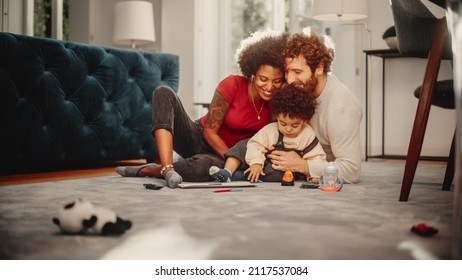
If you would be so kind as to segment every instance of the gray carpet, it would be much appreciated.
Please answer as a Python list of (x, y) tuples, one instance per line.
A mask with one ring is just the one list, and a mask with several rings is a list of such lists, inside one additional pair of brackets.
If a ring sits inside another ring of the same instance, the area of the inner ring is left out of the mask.
[[(446, 164), (426, 162), (419, 163), (409, 202), (398, 202), (404, 162), (399, 160), (374, 160), (363, 163), (362, 182), (356, 185), (347, 185), (338, 193), (329, 193), (318, 190), (307, 190), (296, 187), (283, 187), (275, 183), (266, 183), (254, 188), (247, 188), (240, 192), (215, 193), (210, 189), (162, 189), (157, 191), (144, 189), (143, 184), (157, 180), (149, 178), (123, 178), (114, 173), (114, 176), (0, 187), (0, 259), (223, 259), (370, 259), (374, 260), (427, 259), (451, 259), (452, 192), (440, 191)], [(91, 235), (63, 235), (51, 221), (57, 214), (58, 208), (77, 198), (85, 198), (96, 205), (113, 209), (120, 217), (133, 221), (133, 227), (120, 237), (107, 237)], [(411, 225), (425, 223), (439, 229), (439, 233), (431, 238), (420, 237), (410, 232)]]

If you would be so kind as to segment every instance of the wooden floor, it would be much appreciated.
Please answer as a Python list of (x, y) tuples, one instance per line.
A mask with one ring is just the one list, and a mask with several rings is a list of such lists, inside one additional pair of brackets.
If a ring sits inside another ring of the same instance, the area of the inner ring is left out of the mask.
[(115, 166), (134, 165), (139, 165), (147, 163), (145, 160), (131, 160), (129, 161), (123, 161), (108, 163), (103, 166), (94, 167), (90, 168), (82, 168), (61, 170), (57, 171), (39, 172), (35, 172), (20, 174), (14, 174), (4, 175), (0, 176), (0, 186), (16, 185), (21, 184), (56, 181), (73, 179), (88, 178), (102, 176), (115, 175)]

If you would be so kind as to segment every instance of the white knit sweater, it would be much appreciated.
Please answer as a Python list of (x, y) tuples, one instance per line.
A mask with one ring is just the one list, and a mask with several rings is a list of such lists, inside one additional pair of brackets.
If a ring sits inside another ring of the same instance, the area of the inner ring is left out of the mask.
[(319, 176), (328, 162), (332, 162), (338, 167), (345, 182), (350, 183), (355, 183), (359, 182), (361, 170), (360, 124), (362, 116), (362, 107), (360, 102), (353, 92), (343, 84), (332, 74), (328, 74), (326, 86), (321, 94), (317, 99), (317, 103), (316, 111), (310, 122), (327, 156), (327, 161), (312, 161), (308, 160), (308, 167), (311, 176)]

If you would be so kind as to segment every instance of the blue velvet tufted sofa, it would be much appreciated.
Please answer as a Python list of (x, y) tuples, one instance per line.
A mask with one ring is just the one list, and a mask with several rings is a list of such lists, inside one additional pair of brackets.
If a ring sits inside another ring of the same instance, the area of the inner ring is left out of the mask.
[(8, 167), (17, 171), (35, 166), (56, 166), (74, 164), (89, 164), (132, 159), (146, 159), (153, 162), (157, 155), (157, 146), (151, 132), (151, 94), (158, 85), (167, 85), (177, 91), (179, 80), (179, 59), (177, 55), (162, 53), (148, 53), (132, 50), (103, 47), (0, 32), (0, 160), (3, 168)]

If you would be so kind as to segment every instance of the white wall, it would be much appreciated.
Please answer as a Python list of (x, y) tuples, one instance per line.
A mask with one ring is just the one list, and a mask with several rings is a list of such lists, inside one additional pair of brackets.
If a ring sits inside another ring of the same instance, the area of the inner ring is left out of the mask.
[(93, 4), (92, 4), (90, 0), (78, 1), (80, 0), (70, 0), (69, 4), (70, 8), (69, 17), (69, 36), (71, 41), (86, 43), (93, 43), (94, 39), (92, 34), (90, 30), (90, 19), (94, 19), (94, 12), (91, 8)]
[(195, 64), (194, 53), (195, 32), (194, 25), (194, 1), (186, 0), (164, 0), (162, 3), (162, 52), (177, 54), (180, 58), (180, 84), (178, 93), (186, 110), (190, 116), (193, 116), (193, 100), (194, 96), (193, 92), (194, 84), (194, 62)]
[[(193, 69), (194, 71), (192, 77), (194, 78), (193, 83), (194, 87), (192, 93), (194, 97), (194, 101), (200, 103), (209, 103), (219, 81), (225, 77), (220, 72), (221, 61), (220, 56), (224, 56), (225, 47), (221, 45), (218, 35), (221, 27), (218, 23), (220, 19), (220, 5), (219, 1), (213, 0), (195, 0), (195, 5), (194, 9), (195, 13), (194, 24), (194, 51), (195, 63)], [(194, 118), (198, 118), (208, 112), (207, 109), (201, 106), (194, 106)]]

